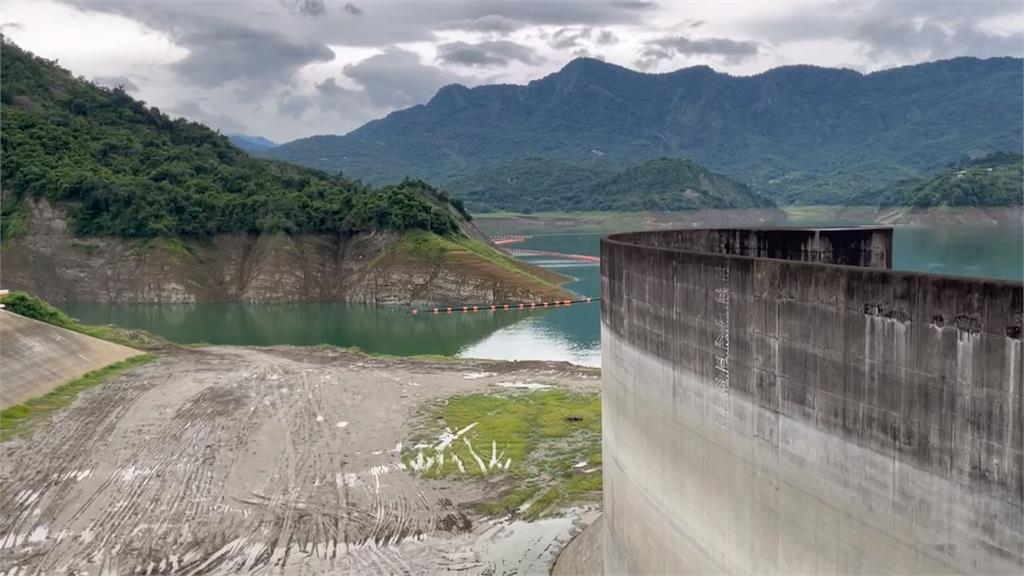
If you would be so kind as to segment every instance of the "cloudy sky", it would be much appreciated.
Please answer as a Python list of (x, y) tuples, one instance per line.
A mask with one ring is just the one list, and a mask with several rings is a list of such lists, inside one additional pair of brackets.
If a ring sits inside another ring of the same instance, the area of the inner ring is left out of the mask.
[(558, 70), (576, 56), (589, 56), (642, 71), (663, 72), (703, 63), (734, 75), (754, 74), (776, 66), (799, 63), (851, 68), (866, 72), (905, 64), (964, 55), (983, 57), (1024, 54), (1024, 8), (1021, 1), (865, 0), (819, 1), (471, 0), (0, 0), (0, 27), (5, 35), (36, 54), (55, 59), (74, 73), (108, 85), (123, 85), (131, 94), (172, 114), (200, 120), (226, 133), (255, 133), (281, 142), (313, 134), (344, 133), (390, 111), (425, 102), (445, 84), (524, 83)]

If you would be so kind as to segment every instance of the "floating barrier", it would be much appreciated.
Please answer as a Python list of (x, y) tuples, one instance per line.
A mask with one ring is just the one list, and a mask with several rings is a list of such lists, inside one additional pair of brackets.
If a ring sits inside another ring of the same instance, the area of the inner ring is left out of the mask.
[(507, 253), (513, 256), (544, 256), (563, 259), (581, 261), (595, 263), (600, 263), (600, 257), (591, 255), (575, 254), (547, 251), (524, 249), (514, 249), (506, 249)]
[[(460, 307), (447, 307), (443, 308), (435, 307), (429, 309), (433, 315), (438, 315), (444, 313), (449, 315), (460, 309), (462, 313), (467, 313), (478, 312), (481, 307), (488, 309), (493, 312), (502, 311), (534, 309), (538, 307), (547, 308), (551, 306), (569, 306), (575, 304), (583, 304), (600, 301), (600, 297), (592, 298), (588, 297), (576, 300), (563, 300), (522, 303), (511, 303), (497, 304), (497, 303), (478, 305), (463, 305)], [(418, 308), (412, 308), (409, 312), (413, 315), (419, 315)]]
[(520, 243), (532, 238), (532, 236), (524, 235), (504, 235), (500, 236), (494, 236), (490, 237), (491, 241), (496, 245), (502, 245)]

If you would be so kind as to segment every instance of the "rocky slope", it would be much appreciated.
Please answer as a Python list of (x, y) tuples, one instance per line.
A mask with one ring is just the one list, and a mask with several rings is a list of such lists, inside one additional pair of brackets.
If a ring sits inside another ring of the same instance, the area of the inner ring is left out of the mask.
[(425, 232), (374, 231), (350, 236), (319, 234), (222, 234), (203, 240), (157, 238), (149, 240), (109, 237), (76, 237), (69, 234), (65, 214), (44, 200), (27, 202), (26, 234), (5, 243), (2, 256), (4, 288), (26, 290), (54, 303), (76, 302), (165, 303), (224, 301), (264, 302), (343, 301), (362, 303), (450, 306), (491, 303), (544, 301), (568, 296), (557, 284), (566, 278), (503, 256), (473, 238), (448, 239)]

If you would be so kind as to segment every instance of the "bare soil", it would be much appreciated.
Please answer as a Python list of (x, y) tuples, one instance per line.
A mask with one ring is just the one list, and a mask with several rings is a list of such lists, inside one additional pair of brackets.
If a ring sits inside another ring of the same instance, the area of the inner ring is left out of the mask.
[(400, 453), (422, 404), (454, 394), (493, 389), (510, 378), (581, 390), (597, 390), (599, 372), (562, 363), (422, 360), (372, 357), (335, 348), (212, 348), (166, 351), (158, 360), (81, 394), (69, 408), (38, 426), (30, 437), (0, 444), (0, 574), (202, 573), (369, 574), (460, 574), (547, 573), (558, 551), (582, 525), (585, 510), (531, 524), (483, 518), (471, 506), (491, 495), (483, 481), (427, 480), (402, 468)]

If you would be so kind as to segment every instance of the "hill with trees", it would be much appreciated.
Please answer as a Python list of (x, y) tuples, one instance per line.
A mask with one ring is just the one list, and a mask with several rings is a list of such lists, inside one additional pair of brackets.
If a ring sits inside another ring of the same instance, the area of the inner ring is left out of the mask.
[(170, 117), (119, 90), (99, 87), (5, 40), (0, 46), (2, 149), (2, 248), (5, 287), (28, 291), (54, 302), (340, 301), (413, 305), (451, 305), (545, 301), (569, 297), (559, 286), (567, 278), (508, 257), (487, 244), (458, 200), (420, 180), (409, 179), (377, 188), (318, 170), (253, 157), (204, 125)]
[(861, 195), (856, 203), (884, 206), (909, 206), (923, 208), (939, 207), (988, 206), (1019, 206), (1024, 204), (1024, 155), (1000, 152), (973, 159), (965, 159), (952, 164), (933, 177), (904, 180), (893, 186), (883, 190)]
[(748, 186), (707, 170), (692, 161), (675, 158), (663, 158), (646, 161), (618, 172), (609, 171), (606, 166), (596, 162), (575, 162), (538, 158), (526, 158), (505, 164), (493, 170), (477, 172), (453, 179), (447, 187), (464, 200), (473, 211), (509, 211), (525, 213), (538, 211), (674, 211), (713, 208), (756, 208), (773, 207), (774, 203), (754, 193)]
[[(958, 58), (862, 74), (851, 70), (789, 65), (749, 77), (733, 77), (700, 65), (665, 74), (646, 74), (591, 59), (576, 59), (557, 72), (526, 85), (446, 86), (427, 103), (395, 112), (342, 136), (315, 136), (284, 144), (260, 154), (379, 183), (399, 181), (406, 176), (424, 177), (446, 186), (497, 174), (518, 172), (524, 159), (537, 156), (590, 169), (596, 164), (613, 174), (643, 161), (664, 157), (684, 157), (743, 182), (780, 203), (841, 203), (863, 192), (933, 173), (960, 157), (1002, 150), (1021, 151), (1024, 108), (1022, 61), (1016, 58)], [(524, 194), (534, 182), (525, 178), (523, 186), (510, 188), (509, 194)]]
[(253, 158), (229, 143), (228, 138), (200, 124), (170, 117), (130, 97), (121, 88), (109, 89), (76, 78), (53, 62), (34, 56), (5, 40), (2, 46), (2, 133), (5, 233), (16, 232), (24, 198), (41, 197), (67, 208), (73, 233), (84, 235), (111, 235), (127, 237), (151, 237), (161, 235), (205, 236), (236, 232), (295, 232), (354, 233), (376, 229), (403, 230), (422, 229), (441, 234), (457, 233), (460, 227), (448, 205), (449, 196), (420, 181), (408, 180), (377, 189), (337, 176), (280, 162)]

